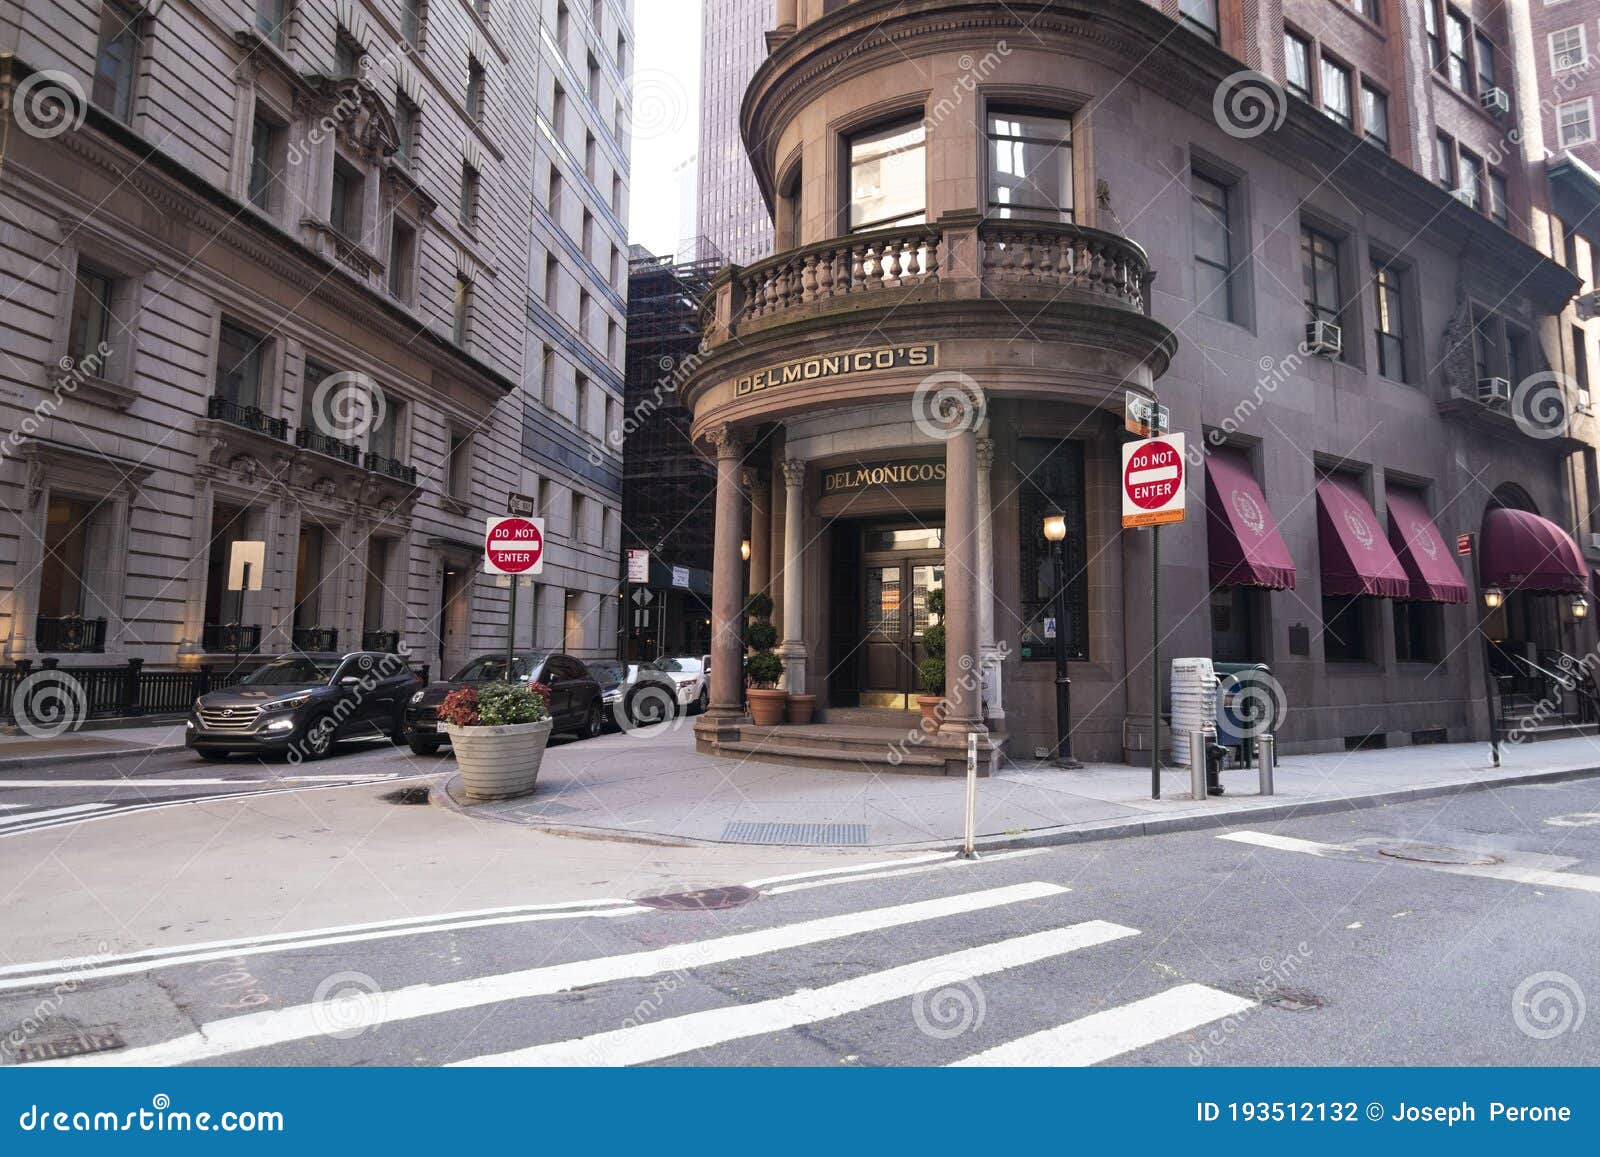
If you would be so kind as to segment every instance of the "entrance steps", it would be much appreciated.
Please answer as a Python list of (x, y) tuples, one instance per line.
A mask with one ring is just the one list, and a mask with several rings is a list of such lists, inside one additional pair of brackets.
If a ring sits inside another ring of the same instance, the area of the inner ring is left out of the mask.
[[(832, 770), (861, 771), (881, 774), (966, 775), (966, 742), (959, 737), (926, 737), (917, 728), (918, 716), (907, 712), (903, 726), (882, 726), (818, 723), (802, 725), (784, 724), (768, 727), (757, 726), (746, 720), (708, 720), (696, 726), (697, 748), (703, 752), (731, 758)], [(1004, 736), (981, 736), (979, 744), (979, 775), (989, 775), (1003, 757)]]

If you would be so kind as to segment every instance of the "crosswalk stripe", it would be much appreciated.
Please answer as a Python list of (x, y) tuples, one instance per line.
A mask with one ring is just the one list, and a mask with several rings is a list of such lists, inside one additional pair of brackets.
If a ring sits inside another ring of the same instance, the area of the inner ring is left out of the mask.
[(107, 809), (114, 806), (110, 803), (95, 802), (42, 811), (27, 812), (0, 820), (0, 826), (20, 825), (37, 821)]
[[(602, 957), (434, 985), (424, 984), (374, 994), (365, 1002), (375, 1025), (567, 991), (572, 988), (689, 969), (1013, 903), (1062, 895), (1066, 888), (1043, 882), (1034, 882), (810, 920), (784, 926), (609, 957)], [(322, 1005), (308, 1004), (236, 1017), (205, 1024), (199, 1031), (155, 1045), (40, 1063), (52, 1067), (175, 1065), (189, 1063), (326, 1034), (331, 1019)]]
[(1185, 984), (1154, 996), (1101, 1012), (1000, 1045), (956, 1062), (957, 1066), (1043, 1066), (1058, 1067), (1094, 1065), (1213, 1021), (1243, 1012), (1255, 1003), (1249, 999), (1198, 984)]
[(1099, 920), (1018, 937), (892, 968), (843, 982), (752, 1004), (715, 1009), (548, 1044), (466, 1059), (455, 1064), (471, 1066), (621, 1066), (642, 1064), (702, 1048), (842, 1016), (924, 991), (932, 983), (942, 987), (1137, 934), (1137, 930)]

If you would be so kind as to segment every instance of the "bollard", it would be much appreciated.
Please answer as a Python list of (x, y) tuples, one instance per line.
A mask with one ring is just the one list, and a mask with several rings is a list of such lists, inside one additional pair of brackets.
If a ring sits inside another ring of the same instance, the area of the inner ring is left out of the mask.
[(1257, 739), (1257, 760), (1260, 794), (1269, 796), (1274, 794), (1274, 783), (1273, 778), (1275, 751), (1275, 736), (1267, 732)]
[(977, 787), (977, 733), (969, 733), (967, 737), (967, 769), (964, 830), (964, 843), (960, 858), (971, 860), (979, 858), (975, 848), (976, 805)]
[(1192, 792), (1194, 800), (1201, 801), (1208, 799), (1206, 766), (1209, 738), (1204, 728), (1197, 728), (1189, 733), (1189, 752)]

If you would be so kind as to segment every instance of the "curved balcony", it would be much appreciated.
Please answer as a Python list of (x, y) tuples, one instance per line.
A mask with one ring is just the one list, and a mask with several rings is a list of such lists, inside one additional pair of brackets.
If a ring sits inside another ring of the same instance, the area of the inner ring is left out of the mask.
[(1137, 243), (1121, 236), (1073, 224), (979, 218), (975, 216), (851, 235), (794, 249), (749, 267), (729, 267), (719, 278), (706, 302), (706, 337), (713, 346), (740, 335), (837, 311), (895, 307), (908, 300), (1044, 299), (1146, 314), (1151, 276), (1147, 255)]

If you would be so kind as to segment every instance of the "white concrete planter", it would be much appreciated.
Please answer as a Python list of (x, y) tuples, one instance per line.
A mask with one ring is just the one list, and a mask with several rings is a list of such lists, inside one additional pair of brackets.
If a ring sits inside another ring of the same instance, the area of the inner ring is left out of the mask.
[(466, 795), (473, 800), (499, 800), (530, 794), (534, 789), (553, 722), (550, 718), (535, 723), (501, 726), (460, 727), (443, 723), (445, 733), (449, 736)]

